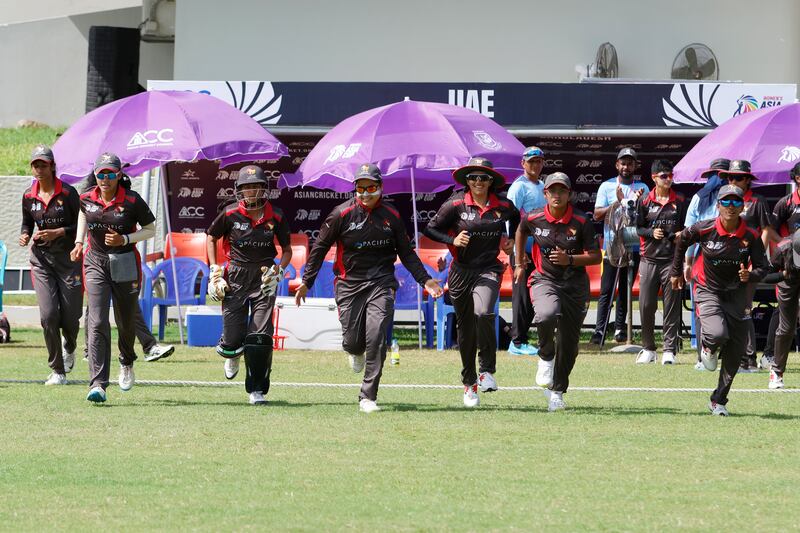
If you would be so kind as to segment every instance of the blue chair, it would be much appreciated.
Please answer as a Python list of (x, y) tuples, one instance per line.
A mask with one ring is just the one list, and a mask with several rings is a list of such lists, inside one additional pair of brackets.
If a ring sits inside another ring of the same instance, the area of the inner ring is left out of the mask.
[(7, 248), (4, 241), (0, 241), (0, 313), (3, 309), (3, 300), (4, 280), (5, 274), (8, 258), (8, 253)]
[(296, 278), (296, 271), (293, 265), (289, 264), (285, 269), (284, 278), (278, 283), (276, 295), (279, 296), (290, 296), (289, 285), (289, 281)]
[[(165, 327), (167, 319), (167, 307), (177, 305), (178, 296), (182, 305), (204, 305), (206, 300), (207, 288), (209, 276), (209, 267), (203, 262), (193, 258), (185, 257), (173, 257), (158, 264), (152, 271), (153, 279), (163, 276), (166, 284), (166, 296), (162, 298), (152, 297), (152, 306), (159, 305), (159, 340), (163, 340)], [(177, 275), (177, 286), (173, 275), (172, 266), (174, 261)], [(198, 276), (200, 277), (199, 296), (196, 292)], [(179, 328), (183, 325), (179, 323)]]
[[(454, 342), (454, 337), (455, 311), (452, 305), (445, 303), (444, 295), (436, 300), (435, 309), (436, 307), (436, 332), (437, 350), (441, 351), (452, 346)], [(495, 326), (496, 342), (499, 343), (499, 295), (494, 309), (495, 317)], [(444, 275), (444, 280), (448, 277)]]
[(142, 275), (141, 286), (141, 291), (139, 300), (139, 304), (143, 317), (144, 321), (147, 326), (148, 330), (152, 330), (152, 311), (154, 306), (153, 301), (153, 272), (144, 262), (141, 266)]
[[(312, 288), (308, 292), (307, 297), (316, 298), (334, 298), (334, 287), (335, 275), (333, 271), (333, 262), (329, 261), (324, 261), (315, 280)], [(301, 277), (303, 276), (305, 269), (305, 264), (301, 270)]]
[[(399, 285), (396, 294), (394, 308), (404, 310), (417, 310), (417, 291), (420, 287), (409, 271), (400, 263), (395, 264), (395, 276)], [(421, 311), (425, 324), (426, 348), (433, 348), (434, 326), (433, 320), (434, 314), (434, 307), (433, 298), (428, 295), (422, 294)], [(394, 320), (391, 320), (387, 329), (387, 345), (391, 344)], [(436, 279), (437, 273), (433, 269), (426, 265), (426, 270), (431, 277)]]

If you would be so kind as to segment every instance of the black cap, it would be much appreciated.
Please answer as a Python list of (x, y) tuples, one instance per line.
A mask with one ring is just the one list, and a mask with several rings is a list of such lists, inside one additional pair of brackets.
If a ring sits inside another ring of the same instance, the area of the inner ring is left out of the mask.
[(355, 175), (354, 180), (355, 181), (362, 179), (366, 179), (378, 182), (382, 182), (382, 175), (379, 168), (375, 165), (370, 163), (366, 163), (361, 165)]
[(795, 176), (800, 176), (800, 162), (799, 162), (794, 165), (790, 171), (790, 176), (794, 177)]
[(572, 190), (571, 182), (569, 177), (565, 173), (561, 172), (555, 172), (555, 173), (548, 175), (543, 186), (546, 191), (550, 186), (558, 184), (562, 185), (568, 189), (568, 190)]
[(733, 185), (729, 184), (721, 187), (716, 198), (720, 200), (728, 196), (736, 196), (741, 199), (745, 198), (744, 197), (744, 193), (740, 187)]
[(98, 171), (105, 170), (110, 170), (114, 172), (118, 172), (121, 170), (122, 166), (120, 159), (117, 155), (110, 152), (104, 152), (97, 157), (95, 164), (93, 168), (95, 175)]
[(267, 181), (266, 177), (262, 169), (255, 165), (247, 165), (239, 170), (238, 176), (235, 185), (238, 188), (250, 184), (259, 184), (266, 185)]
[(503, 175), (493, 169), (493, 165), (491, 161), (482, 157), (472, 157), (466, 165), (453, 171), (453, 177), (456, 182), (462, 185), (466, 185), (466, 176), (473, 172), (483, 172), (493, 177), (492, 187), (495, 189), (501, 188), (505, 183), (505, 179)]
[(748, 177), (754, 180), (758, 178), (751, 173), (751, 165), (749, 161), (745, 160), (731, 160), (728, 170), (720, 171), (719, 173), (721, 177), (725, 178), (732, 175)]
[(44, 145), (37, 145), (33, 150), (30, 157), (30, 162), (31, 164), (36, 161), (39, 160), (52, 163), (54, 160), (54, 156), (52, 150), (48, 146)]
[(718, 173), (724, 170), (728, 170), (730, 164), (730, 160), (726, 158), (717, 158), (710, 163), (709, 168), (701, 173), (700, 177), (704, 179), (709, 175), (713, 173)]
[(631, 157), (634, 161), (638, 161), (637, 153), (633, 148), (629, 147), (625, 147), (620, 150), (617, 156), (617, 160), (621, 159), (624, 157)]

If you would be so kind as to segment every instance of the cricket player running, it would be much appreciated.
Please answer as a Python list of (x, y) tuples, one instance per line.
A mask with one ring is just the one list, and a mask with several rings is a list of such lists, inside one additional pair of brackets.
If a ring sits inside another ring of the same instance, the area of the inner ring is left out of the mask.
[(695, 243), (699, 243), (699, 253), (693, 269), (695, 311), (701, 326), (701, 361), (708, 371), (717, 370), (718, 358), (723, 358), (717, 386), (710, 398), (709, 409), (713, 415), (727, 416), (727, 397), (745, 350), (747, 335), (746, 319), (747, 295), (747, 284), (759, 281), (767, 274), (768, 265), (761, 236), (740, 217), (745, 205), (745, 193), (737, 186), (728, 184), (722, 187), (717, 195), (719, 215), (716, 219), (699, 222), (683, 230), (677, 240), (671, 275), (673, 289), (681, 289), (684, 284), (683, 269), (684, 255), (688, 247)]
[(25, 192), (22, 199), (22, 225), (18, 245), (26, 247), (32, 242), (30, 254), (31, 274), (39, 305), (41, 322), (48, 354), (48, 364), (52, 371), (45, 385), (66, 385), (66, 375), (74, 367), (76, 344), (82, 310), (83, 291), (81, 265), (70, 261), (70, 251), (75, 238), (80, 207), (80, 199), (76, 189), (56, 178), (56, 165), (52, 151), (46, 146), (40, 145), (35, 148), (31, 156), (30, 163), (35, 182)]
[[(109, 316), (112, 294), (117, 312), (115, 316), (119, 335), (120, 361), (119, 387), (124, 391), (131, 390), (135, 380), (133, 365), (136, 358), (134, 350), (135, 322), (141, 275), (141, 260), (134, 243), (154, 237), (155, 231), (155, 218), (145, 201), (135, 192), (125, 187), (130, 181), (122, 181), (121, 161), (114, 153), (104, 153), (99, 156), (94, 166), (97, 187), (81, 195), (81, 207), (74, 247), (70, 255), (75, 263), (82, 259), (88, 300), (87, 324), (89, 349), (90, 389), (87, 399), (92, 402), (105, 402), (110, 370), (111, 348), (111, 332)], [(88, 248), (84, 255), (84, 245), (88, 229)]]
[[(240, 170), (235, 186), (236, 203), (222, 211), (207, 230), (207, 251), (211, 270), (208, 293), (213, 300), (222, 302), (223, 332), (216, 352), (225, 358), (224, 371), (226, 379), (233, 379), (238, 374), (241, 356), (244, 355), (247, 372), (244, 385), (251, 405), (263, 405), (267, 402), (265, 397), (269, 390), (273, 351), (273, 312), (278, 283), (284, 277), (284, 270), (291, 260), (290, 229), (282, 210), (270, 204), (267, 199), (268, 183), (262, 168), (249, 164)], [(229, 250), (230, 261), (224, 269), (217, 263), (216, 247), (219, 238)], [(280, 262), (276, 265), (276, 239), (281, 248)]]
[(440, 297), (443, 291), (439, 285), (427, 272), (414, 250), (401, 217), (397, 210), (382, 199), (382, 175), (375, 164), (362, 164), (354, 178), (356, 197), (339, 205), (328, 215), (310, 252), (301, 284), (294, 295), (299, 307), (317, 277), (325, 256), (332, 245), (337, 245), (334, 269), (336, 274), (335, 295), (343, 337), (343, 349), (348, 355), (350, 366), (355, 373), (365, 370), (359, 397), (359, 410), (369, 414), (380, 410), (376, 400), (386, 354), (386, 330), (393, 317), (395, 293), (398, 284), (394, 274), (394, 264), (397, 257), (417, 281), (434, 297)]
[[(458, 344), (462, 365), (461, 377), (464, 388), (463, 404), (467, 407), (477, 407), (480, 402), (478, 391), (485, 392), (496, 391), (498, 386), (495, 379), (497, 342), (495, 326), (496, 318), (495, 311), (504, 268), (498, 257), (501, 249), (508, 255), (512, 253), (514, 245), (513, 235), (516, 231), (520, 218), (519, 210), (505, 197), (498, 192), (505, 183), (504, 177), (494, 169), (491, 162), (484, 158), (471, 158), (467, 165), (453, 171), (454, 180), (468, 189), (454, 193), (441, 207), (425, 229), (425, 234), (432, 239), (447, 244), (453, 257), (448, 276), (448, 285), (456, 316)], [(479, 374), (475, 365), (476, 351), (479, 359)], [(524, 257), (524, 243), (518, 257)]]
[[(528, 214), (519, 225), (515, 239), (517, 256), (521, 258), (527, 236), (533, 235), (535, 240), (532, 256), (535, 268), (528, 281), (534, 310), (533, 324), (537, 327), (539, 342), (539, 360), (535, 384), (545, 388), (549, 411), (558, 411), (567, 407), (562, 397), (569, 387), (569, 377), (577, 358), (581, 327), (588, 309), (589, 294), (589, 278), (584, 267), (601, 263), (602, 257), (592, 221), (588, 218), (575, 212), (570, 200), (571, 182), (566, 174), (557, 171), (546, 179), (544, 192), (547, 205)], [(514, 275), (517, 283), (523, 282), (526, 274), (525, 265), (517, 264)]]

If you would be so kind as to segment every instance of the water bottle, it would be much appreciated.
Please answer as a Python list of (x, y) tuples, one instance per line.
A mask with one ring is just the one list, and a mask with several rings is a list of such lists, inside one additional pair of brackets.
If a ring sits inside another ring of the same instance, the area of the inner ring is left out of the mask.
[(392, 338), (390, 350), (391, 351), (390, 362), (391, 365), (400, 365), (400, 353), (399, 344), (397, 339)]

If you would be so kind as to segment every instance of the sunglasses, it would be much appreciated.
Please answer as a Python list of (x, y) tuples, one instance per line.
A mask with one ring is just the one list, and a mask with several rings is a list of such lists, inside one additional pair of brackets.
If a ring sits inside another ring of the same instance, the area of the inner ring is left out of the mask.
[(741, 175), (727, 175), (727, 182), (745, 181), (747, 180), (747, 176)]
[(381, 186), (375, 185), (369, 185), (365, 187), (359, 186), (358, 187), (357, 185), (355, 189), (357, 193), (374, 193), (378, 191), (380, 187)]
[(724, 207), (741, 207), (744, 205), (744, 201), (740, 199), (721, 199), (720, 201), (719, 199), (719, 204)]
[(653, 179), (654, 178), (663, 179), (673, 179), (673, 174), (671, 173), (659, 173), (657, 174), (652, 174)]
[(467, 181), (479, 182), (489, 182), (494, 181), (492, 177), (486, 174), (469, 174), (465, 177)]
[(96, 174), (96, 178), (101, 180), (105, 179), (112, 180), (117, 179), (119, 173), (115, 172), (101, 172)]

